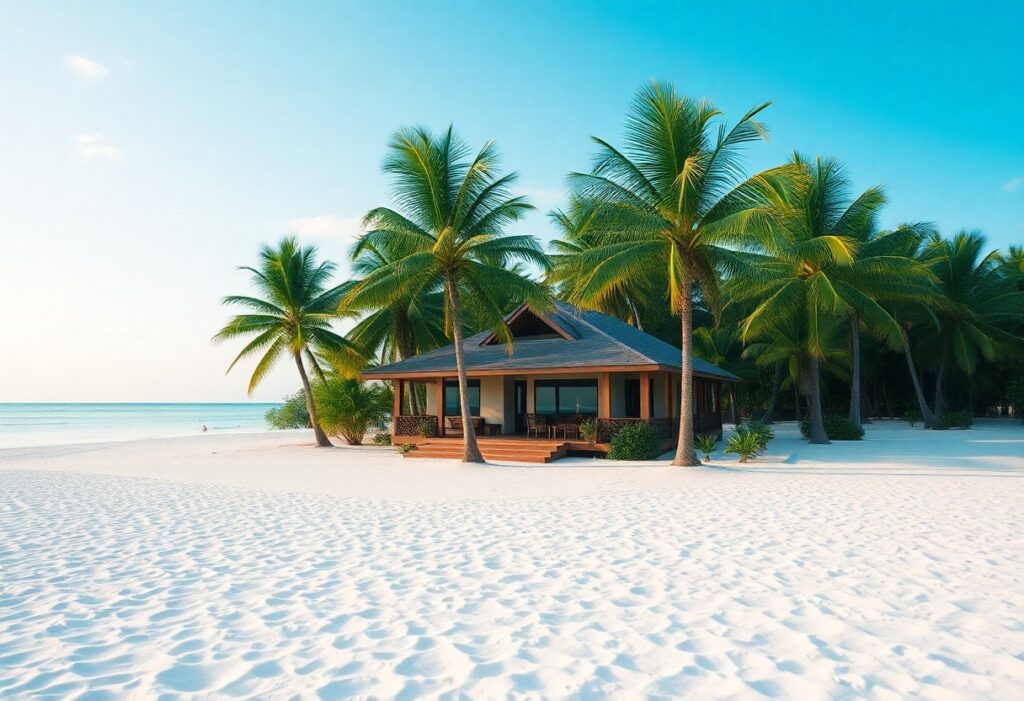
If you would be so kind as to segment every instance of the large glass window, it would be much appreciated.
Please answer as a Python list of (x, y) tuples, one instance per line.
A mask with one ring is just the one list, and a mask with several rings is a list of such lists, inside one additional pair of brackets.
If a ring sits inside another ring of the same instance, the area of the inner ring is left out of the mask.
[[(457, 380), (445, 380), (445, 405), (444, 410), (445, 416), (459, 416), (461, 412), (459, 401), (459, 389)], [(480, 380), (471, 378), (468, 382), (468, 393), (470, 408), (470, 414), (473, 416), (480, 416), (480, 399), (481, 395), (480, 386)]]
[(541, 415), (565, 414), (596, 415), (598, 403), (597, 392), (597, 384), (596, 380), (535, 380), (535, 413)]

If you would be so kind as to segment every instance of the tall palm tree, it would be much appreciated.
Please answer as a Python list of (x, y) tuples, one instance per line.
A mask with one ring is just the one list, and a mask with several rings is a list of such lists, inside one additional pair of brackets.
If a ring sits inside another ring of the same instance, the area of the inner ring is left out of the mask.
[(861, 359), (860, 338), (861, 328), (883, 340), (892, 350), (906, 346), (904, 333), (895, 317), (880, 302), (927, 302), (937, 295), (932, 274), (913, 257), (912, 253), (931, 229), (930, 224), (902, 224), (894, 230), (878, 232), (875, 228), (875, 217), (884, 200), (880, 188), (872, 188), (861, 195), (850, 207), (862, 207), (861, 222), (848, 228), (849, 235), (860, 243), (852, 252), (852, 265), (835, 271), (833, 276), (844, 283), (845, 297), (852, 297), (850, 318), (852, 363), (849, 421), (861, 425)]
[(331, 321), (336, 318), (338, 303), (342, 293), (340, 286), (330, 286), (334, 265), (329, 262), (317, 262), (316, 246), (300, 247), (295, 238), (286, 237), (275, 247), (265, 245), (261, 248), (259, 267), (242, 266), (238, 269), (250, 271), (253, 285), (261, 296), (229, 296), (222, 299), (225, 305), (240, 307), (249, 311), (234, 316), (212, 339), (217, 342), (242, 337), (251, 338), (231, 363), (227, 373), (242, 359), (263, 353), (250, 378), (248, 389), (250, 395), (282, 356), (291, 355), (299, 372), (310, 418), (317, 444), (322, 447), (332, 446), (319, 422), (304, 359), (322, 379), (324, 375), (316, 356), (318, 352), (339, 352), (345, 349), (359, 351), (351, 342), (331, 330)]
[(384, 171), (393, 177), (396, 209), (382, 207), (370, 211), (364, 218), (365, 233), (356, 244), (356, 256), (366, 247), (402, 252), (398, 258), (366, 275), (345, 298), (355, 306), (384, 307), (415, 291), (439, 286), (444, 296), (445, 326), (454, 341), (464, 439), (464, 462), (483, 462), (472, 428), (463, 342), (464, 308), (485, 327), (493, 329), (500, 339), (511, 345), (511, 338), (503, 319), (509, 299), (524, 301), (539, 310), (551, 303), (545, 287), (523, 275), (515, 262), (528, 262), (546, 270), (549, 264), (537, 240), (529, 235), (508, 235), (505, 228), (533, 207), (524, 198), (510, 195), (516, 174), (497, 174), (497, 155), (492, 141), (485, 144), (475, 156), (450, 128), (438, 136), (421, 128), (401, 129), (393, 135), (384, 164)]
[(993, 360), (1000, 349), (1020, 351), (1022, 340), (1011, 332), (1024, 313), (1024, 291), (1020, 290), (1013, 278), (1005, 275), (1003, 258), (996, 250), (984, 255), (985, 239), (978, 231), (960, 231), (951, 239), (945, 239), (935, 231), (928, 237), (920, 254), (921, 260), (936, 277), (946, 303), (935, 309), (939, 326), (926, 333), (923, 342), (936, 349), (938, 360), (936, 371), (933, 408), (937, 420), (942, 417), (944, 385), (951, 361), (968, 377), (973, 374), (980, 360)]
[(609, 298), (621, 293), (623, 285), (650, 278), (665, 280), (671, 311), (679, 316), (681, 347), (680, 431), (673, 465), (700, 465), (694, 449), (692, 390), (692, 322), (695, 285), (711, 309), (720, 310), (719, 272), (731, 264), (732, 252), (723, 246), (742, 242), (767, 227), (776, 215), (770, 196), (794, 177), (794, 169), (785, 165), (743, 180), (739, 159), (743, 145), (766, 137), (766, 128), (755, 118), (769, 103), (750, 109), (731, 130), (719, 123), (720, 113), (709, 101), (680, 96), (670, 84), (654, 83), (638, 91), (628, 115), (624, 148), (620, 150), (595, 136), (598, 151), (591, 173), (571, 173), (569, 181), (579, 205), (593, 220), (590, 226), (594, 245), (577, 254), (577, 268), (584, 276), (569, 292), (570, 302), (597, 309)]
[(747, 256), (749, 279), (734, 287), (737, 302), (758, 303), (742, 324), (742, 335), (745, 341), (768, 335), (772, 329), (798, 318), (803, 325), (808, 361), (806, 385), (810, 407), (811, 443), (829, 444), (824, 427), (820, 389), (821, 362), (826, 352), (825, 331), (835, 319), (850, 318), (868, 325), (894, 348), (900, 348), (902, 329), (871, 295), (888, 294), (896, 284), (892, 277), (896, 263), (886, 259), (865, 259), (858, 265), (857, 253), (864, 246), (857, 234), (870, 229), (876, 212), (884, 201), (881, 191), (874, 187), (852, 201), (849, 196), (849, 181), (837, 160), (819, 157), (812, 163), (796, 153), (791, 163), (806, 169), (808, 176), (805, 186), (780, 192), (780, 206), (793, 212), (766, 245), (769, 256)]

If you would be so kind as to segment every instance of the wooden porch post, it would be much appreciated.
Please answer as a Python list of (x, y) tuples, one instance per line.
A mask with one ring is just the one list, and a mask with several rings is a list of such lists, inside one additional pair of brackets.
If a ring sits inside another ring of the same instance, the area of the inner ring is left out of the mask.
[(610, 373), (604, 372), (599, 374), (598, 381), (598, 418), (606, 419), (611, 417), (610, 377)]
[(397, 420), (400, 415), (401, 407), (401, 401), (403, 390), (403, 381), (399, 379), (394, 380), (393, 393), (393, 415), (392, 436), (397, 435), (398, 424)]
[(444, 400), (445, 396), (444, 385), (444, 377), (438, 377), (436, 381), (437, 385), (436, 394), (438, 425), (438, 436), (443, 437), (445, 433), (444, 410), (445, 412)]
[(639, 394), (640, 408), (640, 418), (644, 420), (650, 420), (651, 399), (650, 396), (650, 372), (640, 372), (640, 390)]

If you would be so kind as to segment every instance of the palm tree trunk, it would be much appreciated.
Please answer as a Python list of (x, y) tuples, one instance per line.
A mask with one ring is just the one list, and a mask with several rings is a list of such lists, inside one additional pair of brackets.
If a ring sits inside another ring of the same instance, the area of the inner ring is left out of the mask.
[(672, 464), (676, 466), (701, 466), (695, 451), (693, 424), (693, 377), (692, 334), (692, 306), (691, 289), (692, 285), (684, 264), (681, 283), (680, 323), (681, 329), (681, 379), (679, 433), (676, 453)]
[(809, 397), (810, 407), (810, 443), (815, 444), (830, 444), (824, 427), (820, 386), (820, 362), (818, 358), (812, 355), (810, 359)]
[(949, 349), (947, 344), (943, 349), (943, 351), (937, 371), (935, 385), (935, 393), (933, 405), (934, 407), (934, 415), (936, 420), (941, 419), (943, 411), (943, 387), (946, 371)]
[(909, 343), (909, 338), (904, 330), (903, 349), (908, 367), (923, 423), (927, 427), (933, 427), (936, 418), (928, 406), (923, 393), (920, 380), (913, 358)]
[(730, 410), (731, 420), (734, 426), (738, 425), (738, 419), (736, 403), (732, 384), (730, 383), (728, 387), (728, 393), (730, 404)]
[(461, 320), (461, 312), (458, 293), (458, 283), (454, 277), (449, 277), (446, 283), (448, 292), (457, 369), (459, 388), (460, 409), (463, 427), (464, 447), (464, 453), (463, 462), (472, 463), (485, 463), (477, 444), (473, 420), (471, 415), (468, 394), (468, 380), (465, 364)]
[(861, 411), (861, 362), (860, 347), (859, 320), (855, 315), (851, 320), (852, 362), (851, 393), (849, 413), (848, 419), (859, 426), (862, 422)]
[(767, 408), (761, 417), (761, 421), (767, 423), (771, 423), (776, 407), (780, 387), (782, 379), (783, 367), (781, 361), (777, 361), (774, 367), (774, 371), (771, 394)]
[(301, 357), (301, 353), (295, 352), (294, 357), (301, 379), (307, 403), (307, 409), (318, 447), (333, 447), (333, 445), (319, 424), (309, 380)]
[(799, 423), (802, 419), (800, 404), (799, 391), (798, 387), (794, 385), (795, 419)]
[(631, 298), (627, 296), (626, 301), (629, 307), (634, 320), (635, 326), (638, 330), (642, 331), (644, 330), (641, 321), (638, 310), (637, 309)]

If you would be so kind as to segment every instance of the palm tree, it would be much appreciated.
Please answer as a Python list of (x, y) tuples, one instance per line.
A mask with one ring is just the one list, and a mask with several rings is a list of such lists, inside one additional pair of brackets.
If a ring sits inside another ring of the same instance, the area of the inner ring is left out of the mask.
[[(354, 344), (379, 358), (382, 363), (392, 363), (443, 346), (446, 341), (444, 325), (444, 297), (439, 285), (426, 288), (412, 289), (386, 306), (361, 308), (348, 303), (345, 312), (366, 314), (346, 335)], [(358, 277), (344, 285), (345, 297), (365, 278), (390, 265), (403, 256), (401, 252), (382, 250), (371, 244), (357, 245), (358, 250), (353, 249), (352, 271)], [(410, 407), (414, 415), (425, 414), (425, 403), (414, 385), (409, 382), (408, 389)]]
[(602, 139), (594, 138), (599, 150), (591, 173), (571, 173), (569, 182), (584, 216), (593, 216), (590, 235), (593, 245), (577, 254), (576, 267), (583, 276), (569, 291), (569, 302), (597, 309), (628, 285), (647, 279), (664, 279), (671, 311), (679, 316), (681, 345), (680, 430), (674, 465), (699, 465), (694, 446), (692, 393), (693, 297), (696, 285), (712, 311), (720, 310), (719, 270), (731, 264), (733, 254), (724, 244), (743, 242), (769, 225), (777, 217), (770, 197), (793, 177), (794, 169), (785, 165), (742, 181), (739, 157), (743, 145), (766, 137), (766, 128), (755, 118), (769, 103), (750, 109), (731, 130), (718, 124), (720, 113), (709, 101), (680, 96), (671, 85), (654, 83), (638, 91), (627, 119), (625, 146), (621, 151)]
[(335, 266), (329, 262), (317, 262), (317, 250), (314, 246), (300, 247), (295, 238), (286, 237), (276, 247), (262, 246), (259, 267), (240, 266), (252, 274), (252, 283), (261, 296), (228, 296), (223, 299), (223, 304), (243, 308), (249, 311), (235, 316), (212, 338), (217, 342), (240, 337), (252, 337), (228, 367), (228, 373), (242, 359), (262, 353), (250, 379), (248, 393), (252, 393), (279, 359), (286, 354), (291, 354), (300, 375), (312, 426), (318, 446), (327, 447), (332, 445), (320, 425), (303, 357), (320, 377), (324, 375), (316, 355), (319, 351), (338, 352), (345, 349), (358, 350), (352, 343), (331, 330), (331, 321), (336, 318), (338, 303), (342, 293), (340, 286), (329, 286)]
[[(392, 138), (383, 170), (394, 178), (394, 198), (398, 209), (382, 207), (372, 210), (364, 217), (365, 232), (354, 249), (357, 257), (366, 246), (401, 253), (396, 259), (365, 276), (346, 297), (346, 303), (361, 307), (386, 307), (412, 292), (438, 286), (444, 295), (445, 325), (454, 342), (463, 427), (472, 427), (463, 343), (464, 308), (484, 327), (493, 329), (500, 339), (511, 345), (511, 338), (503, 320), (509, 300), (525, 301), (539, 311), (551, 303), (545, 287), (523, 275), (514, 262), (533, 263), (545, 271), (549, 264), (538, 242), (532, 235), (506, 235), (506, 227), (532, 208), (524, 198), (510, 195), (515, 174), (497, 175), (497, 153), (490, 141), (470, 160), (471, 151), (450, 128), (438, 136), (421, 129), (399, 129)], [(464, 462), (483, 462), (474, 433), (464, 430)]]
[(929, 224), (904, 224), (890, 232), (875, 230), (875, 217), (884, 200), (880, 188), (872, 188), (861, 195), (846, 212), (855, 207), (861, 207), (861, 222), (847, 229), (850, 236), (860, 243), (852, 250), (853, 260), (852, 265), (834, 270), (833, 277), (843, 283), (844, 298), (850, 305), (852, 364), (849, 421), (861, 425), (861, 361), (860, 338), (861, 327), (880, 338), (893, 350), (906, 347), (906, 338), (897, 320), (880, 302), (926, 302), (935, 299), (934, 278), (928, 270), (913, 258), (913, 252), (931, 229)]
[[(578, 296), (571, 290), (586, 280), (586, 270), (579, 268), (584, 258), (581, 254), (600, 245), (591, 235), (591, 227), (596, 210), (581, 207), (579, 202), (572, 202), (567, 213), (557, 209), (550, 214), (562, 237), (551, 242), (549, 258), (553, 267), (547, 281), (561, 291), (559, 296), (568, 299)], [(597, 306), (598, 311), (626, 320), (639, 329), (644, 329), (636, 301), (648, 298), (656, 294), (657, 284), (648, 278), (622, 280), (617, 289), (611, 290), (602, 298)]]
[(951, 360), (968, 376), (972, 375), (981, 359), (993, 361), (1000, 349), (1020, 350), (1023, 341), (1011, 332), (1024, 313), (1024, 295), (1013, 278), (1006, 275), (1003, 258), (996, 250), (984, 255), (985, 238), (977, 231), (961, 231), (951, 239), (944, 239), (935, 231), (928, 237), (919, 258), (937, 278), (939, 289), (945, 298), (945, 303), (934, 310), (939, 322), (938, 327), (925, 334), (922, 342), (937, 350), (938, 363), (936, 370), (933, 407), (936, 420), (942, 417), (944, 384)]
[[(885, 199), (877, 187), (852, 200), (848, 196), (849, 182), (838, 161), (819, 157), (812, 164), (796, 153), (791, 162), (806, 169), (808, 176), (805, 186), (779, 192), (779, 206), (792, 212), (767, 245), (768, 256), (747, 256), (748, 278), (734, 288), (737, 301), (757, 304), (742, 324), (742, 336), (745, 341), (768, 335), (775, 328), (798, 319), (807, 333), (803, 334), (808, 361), (806, 386), (810, 405), (811, 443), (829, 443), (824, 427), (820, 388), (821, 363), (827, 348), (825, 331), (835, 319), (849, 318), (854, 320), (855, 341), (862, 321), (894, 348), (900, 348), (902, 331), (898, 323), (871, 297), (894, 292), (897, 281), (891, 278), (902, 267), (885, 256), (873, 256), (858, 263), (857, 254), (864, 245), (858, 238), (858, 234), (872, 227), (874, 216)], [(876, 252), (885, 252), (881, 241)]]

